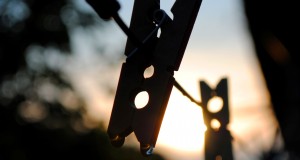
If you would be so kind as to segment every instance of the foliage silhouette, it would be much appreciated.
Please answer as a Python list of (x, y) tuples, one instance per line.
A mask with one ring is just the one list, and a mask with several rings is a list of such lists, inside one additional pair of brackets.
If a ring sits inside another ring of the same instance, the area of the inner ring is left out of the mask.
[[(145, 159), (135, 148), (125, 147), (118, 149), (112, 147), (101, 123), (95, 123), (92, 127), (86, 124), (85, 109), (85, 105), (83, 100), (74, 89), (72, 85), (61, 71), (60, 68), (56, 68), (46, 63), (45, 57), (39, 57), (40, 54), (33, 54), (34, 51), (45, 54), (51, 54), (51, 52), (46, 53), (47, 50), (59, 52), (59, 54), (72, 54), (72, 49), (70, 46), (70, 31), (77, 27), (85, 28), (92, 27), (98, 27), (100, 30), (104, 25), (99, 18), (90, 12), (86, 12), (76, 5), (76, 1), (60, 0), (1, 0), (0, 5), (0, 115), (0, 160), (7, 160), (64, 159), (87, 159), (91, 160), (96, 159), (122, 160)], [(164, 159), (159, 155), (154, 155), (149, 159), (158, 160)]]

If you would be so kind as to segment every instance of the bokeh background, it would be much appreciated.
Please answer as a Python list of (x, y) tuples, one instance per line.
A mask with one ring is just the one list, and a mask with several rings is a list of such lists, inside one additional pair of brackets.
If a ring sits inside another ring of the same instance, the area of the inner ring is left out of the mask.
[[(203, 155), (204, 133), (206, 128), (203, 123), (202, 110), (190, 101), (174, 88), (172, 92), (155, 149), (153, 157), (145, 158), (140, 155), (137, 141), (133, 134), (127, 138), (124, 147), (117, 149), (111, 146), (106, 132), (117, 84), (121, 66), (125, 59), (123, 53), (127, 37), (113, 21), (103, 21), (84, 0), (0, 0), (0, 125), (0, 159), (16, 159), (20, 160), (43, 159), (70, 159), (74, 158), (89, 159), (161, 159), (184, 160), (204, 159)], [(175, 73), (175, 79), (196, 99), (200, 101), (199, 81), (204, 80), (213, 87), (224, 77), (228, 78), (229, 90), (230, 123), (229, 128), (233, 137), (233, 151), (236, 159), (251, 160), (265, 159), (270, 152), (281, 151), (283, 146), (282, 139), (278, 131), (278, 125), (271, 107), (270, 98), (255, 52), (241, 0), (203, 0), (201, 7), (179, 71)], [(134, 0), (120, 0), (121, 8), (119, 13), (125, 23), (129, 24)], [(162, 0), (161, 7), (172, 17), (170, 10), (175, 0)]]

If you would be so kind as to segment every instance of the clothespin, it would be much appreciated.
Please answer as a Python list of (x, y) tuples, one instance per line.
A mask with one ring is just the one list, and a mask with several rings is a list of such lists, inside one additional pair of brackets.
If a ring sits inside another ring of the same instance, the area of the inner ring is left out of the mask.
[[(232, 145), (231, 143), (232, 139), (230, 132), (227, 128), (230, 120), (229, 117), (229, 110), (228, 91), (227, 78), (223, 78), (218, 84), (215, 89), (210, 88), (204, 81), (200, 81), (201, 95), (202, 105), (204, 120), (204, 122), (207, 127), (205, 134), (205, 160), (213, 160), (220, 159), (233, 160)], [(209, 103), (211, 99), (219, 97), (221, 101), (221, 105), (216, 107), (220, 107), (218, 110), (212, 111), (209, 108)], [(212, 123), (217, 123), (214, 127)]]
[[(160, 10), (159, 0), (135, 0), (129, 31), (127, 30), (129, 34), (125, 50), (125, 54), (127, 58), (125, 63), (123, 63), (109, 124), (107, 131), (113, 145), (119, 147), (123, 145), (126, 136), (134, 132), (140, 144), (141, 153), (145, 156), (151, 155), (156, 143), (160, 128), (168, 102), (175, 80), (173, 76), (174, 72), (178, 70), (188, 42), (195, 21), (201, 4), (202, 0), (176, 0), (171, 10), (173, 14), (173, 20), (162, 10)], [(149, 96), (149, 100), (145, 107), (138, 109), (134, 101), (136, 96), (143, 91), (147, 92)], [(102, 6), (113, 3), (112, 9), (104, 14), (99, 11), (96, 13), (103, 14), (103, 18), (112, 17), (118, 20), (117, 12), (118, 6), (114, 0), (107, 0), (105, 5), (103, 0)], [(154, 73), (150, 78), (144, 77), (144, 72), (148, 66), (154, 67)], [(97, 6), (100, 2), (96, 0), (86, 0), (97, 12)], [(157, 31), (159, 27), (161, 31), (159, 38), (157, 36)]]

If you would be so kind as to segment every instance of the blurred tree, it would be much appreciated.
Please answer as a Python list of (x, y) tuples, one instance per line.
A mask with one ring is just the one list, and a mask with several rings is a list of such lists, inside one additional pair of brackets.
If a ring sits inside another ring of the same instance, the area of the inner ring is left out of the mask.
[[(87, 12), (80, 8), (76, 1), (68, 0), (0, 0), (0, 126), (0, 160), (12, 159), (23, 160), (46, 159), (100, 159), (121, 160), (143, 159), (139, 152), (132, 148), (125, 147), (121, 149), (116, 149), (112, 148), (101, 124), (91, 125), (96, 127), (90, 127), (89, 123), (94, 123), (85, 116), (85, 105), (83, 100), (74, 89), (68, 78), (62, 72), (62, 70), (57, 63), (68, 63), (65, 61), (51, 62), (47, 61), (47, 57), (51, 54), (55, 53), (59, 55), (72, 54), (72, 48), (70, 45), (71, 38), (69, 33), (76, 28), (89, 28), (93, 27), (99, 29), (104, 26), (100, 19), (93, 13)], [(151, 159), (163, 159), (160, 155), (153, 155)]]

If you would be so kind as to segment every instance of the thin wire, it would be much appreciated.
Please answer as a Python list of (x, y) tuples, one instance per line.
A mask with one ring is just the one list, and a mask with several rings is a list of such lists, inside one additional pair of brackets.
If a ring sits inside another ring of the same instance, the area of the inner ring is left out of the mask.
[(175, 80), (174, 85), (183, 95), (190, 99), (190, 101), (194, 102), (196, 104), (200, 107), (202, 107), (202, 103), (194, 99), (181, 85)]
[(139, 40), (134, 34), (126, 25), (119, 15), (120, 14), (115, 14), (113, 17), (116, 22), (118, 25), (122, 30), (128, 37), (136, 46), (140, 47), (144, 44), (139, 41)]

